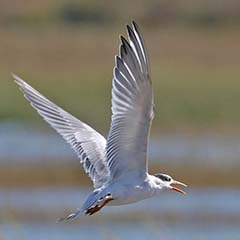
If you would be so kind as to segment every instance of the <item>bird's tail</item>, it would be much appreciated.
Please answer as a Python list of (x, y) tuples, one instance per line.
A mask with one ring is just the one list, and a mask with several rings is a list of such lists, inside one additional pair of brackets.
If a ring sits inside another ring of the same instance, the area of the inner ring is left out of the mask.
[(56, 223), (70, 221), (75, 219), (83, 213), (87, 211), (87, 209), (93, 205), (98, 199), (98, 193), (100, 192), (96, 191), (93, 191), (87, 198), (86, 200), (81, 208), (82, 209), (76, 209), (78, 210), (74, 213), (69, 214), (68, 216), (57, 219)]
[(87, 214), (88, 215), (92, 215), (97, 212), (109, 202), (113, 200), (111, 193), (107, 192), (109, 193), (101, 194), (103, 193), (98, 194), (98, 192), (93, 192), (93, 193), (89, 195), (89, 196), (83, 205), (84, 206), (80, 209), (76, 209), (78, 210), (74, 213), (69, 214), (67, 217), (59, 218), (57, 221), (57, 223), (62, 222), (71, 221), (75, 219), (80, 215), (83, 213)]

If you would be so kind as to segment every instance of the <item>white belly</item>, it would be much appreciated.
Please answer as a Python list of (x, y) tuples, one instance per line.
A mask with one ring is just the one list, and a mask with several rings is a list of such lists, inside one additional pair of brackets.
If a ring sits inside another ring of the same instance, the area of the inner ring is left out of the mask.
[(117, 186), (112, 189), (112, 193), (114, 200), (110, 202), (109, 201), (109, 205), (123, 205), (132, 203), (140, 201), (145, 199), (150, 198), (155, 195), (156, 195), (156, 191), (152, 188), (146, 183), (141, 184), (143, 185), (132, 185), (128, 184), (120, 186), (117, 187)]

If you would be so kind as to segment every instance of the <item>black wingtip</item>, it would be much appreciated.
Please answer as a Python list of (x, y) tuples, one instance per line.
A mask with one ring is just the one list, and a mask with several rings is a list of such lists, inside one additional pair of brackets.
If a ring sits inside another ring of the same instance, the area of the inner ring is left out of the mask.
[(128, 24), (126, 25), (127, 31), (128, 32), (132, 30), (130, 26)]
[(123, 35), (120, 35), (120, 40), (123, 44), (125, 39)]
[(137, 23), (133, 20), (131, 21), (133, 22), (131, 22), (134, 30), (137, 32), (139, 32), (139, 27)]
[(120, 57), (117, 55), (116, 54), (115, 60), (115, 64), (118, 69), (119, 67), (119, 66), (124, 64), (121, 58), (122, 57)]
[(124, 45), (125, 44), (121, 44), (120, 47), (120, 55), (122, 59), (125, 53), (126, 55), (127, 53), (126, 49)]
[(120, 60), (121, 62), (121, 59), (117, 54), (115, 57), (116, 62), (117, 64)]
[(132, 48), (129, 43), (127, 39), (124, 37), (123, 36), (121, 40), (122, 42), (125, 46), (126, 50), (128, 48), (132, 50)]
[(133, 29), (136, 33), (137, 32), (138, 35), (140, 32), (138, 24), (133, 20), (132, 19), (132, 23)]
[(137, 27), (138, 26), (135, 21), (135, 20), (132, 19), (131, 22), (134, 27), (136, 26)]
[(132, 28), (128, 25), (127, 26), (127, 31), (129, 38), (134, 38), (134, 33)]
[(120, 36), (121, 41), (122, 45), (121, 45), (126, 54), (127, 54), (127, 50), (126, 47), (128, 43), (126, 39), (124, 38), (126, 37)]

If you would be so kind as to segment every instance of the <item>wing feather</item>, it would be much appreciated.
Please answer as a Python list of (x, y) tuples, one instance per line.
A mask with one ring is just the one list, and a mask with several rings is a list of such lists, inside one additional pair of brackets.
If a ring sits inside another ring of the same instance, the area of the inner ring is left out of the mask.
[(121, 35), (121, 44), (119, 50), (120, 51), (119, 56), (116, 56), (116, 61), (114, 69), (114, 75), (112, 89), (112, 121), (107, 141), (106, 154), (111, 180), (124, 176), (128, 173), (134, 171), (139, 173), (142, 175), (146, 174), (147, 168), (147, 158), (148, 136), (154, 114), (153, 113), (153, 98), (152, 85), (149, 76), (149, 65), (145, 47), (144, 46), (143, 39), (136, 24), (133, 21), (132, 27), (128, 26), (127, 27), (129, 42)]
[(105, 158), (105, 152), (106, 142), (105, 138), (88, 125), (82, 122), (56, 105), (50, 101), (24, 81), (17, 76), (13, 75), (15, 82), (19, 85), (20, 89), (24, 94), (25, 98), (29, 101), (32, 106), (43, 118), (47, 122), (70, 144), (72, 148), (80, 159), (80, 161), (83, 165), (85, 172), (89, 175), (93, 182), (95, 188), (99, 188), (105, 183), (106, 183), (109, 177), (109, 172)]

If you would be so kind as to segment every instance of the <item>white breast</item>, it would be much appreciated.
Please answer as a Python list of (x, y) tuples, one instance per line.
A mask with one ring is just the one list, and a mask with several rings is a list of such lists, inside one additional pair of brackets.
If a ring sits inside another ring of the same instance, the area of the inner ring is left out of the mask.
[(152, 181), (151, 176), (148, 175), (146, 179), (143, 180), (145, 181), (137, 182), (131, 181), (127, 183), (123, 182), (120, 181), (110, 186), (109, 185), (108, 191), (112, 193), (114, 200), (109, 203), (109, 205), (123, 205), (132, 203), (140, 201), (155, 196), (159, 191), (156, 187), (154, 182)]

